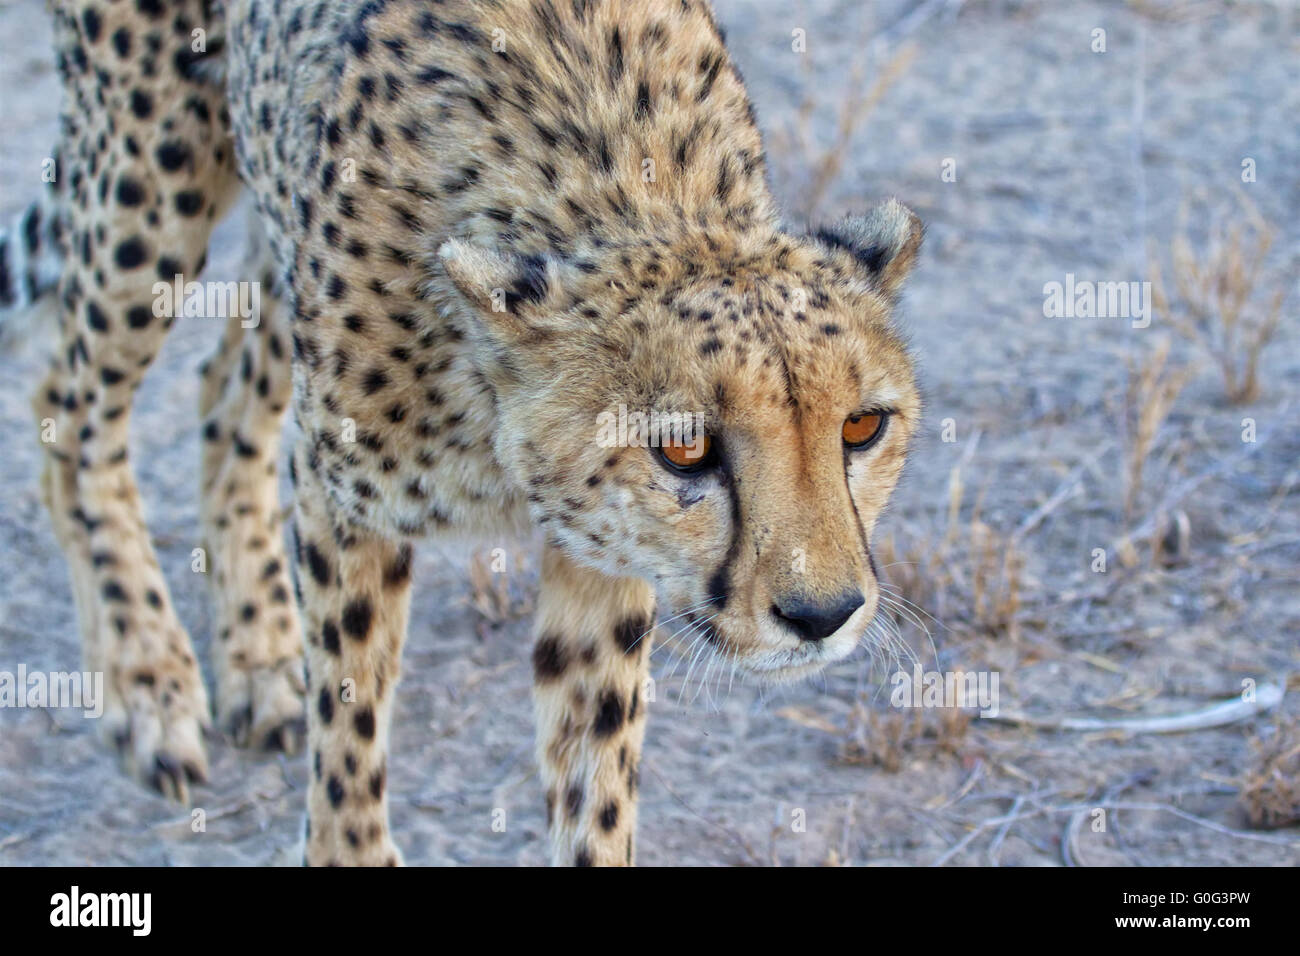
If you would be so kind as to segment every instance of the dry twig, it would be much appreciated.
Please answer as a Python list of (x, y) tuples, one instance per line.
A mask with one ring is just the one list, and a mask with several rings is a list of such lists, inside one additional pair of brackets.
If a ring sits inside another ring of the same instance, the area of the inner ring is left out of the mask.
[(1173, 714), (1126, 718), (1052, 717), (1030, 715), (1019, 711), (1003, 709), (1000, 713), (986, 719), (1032, 727), (1036, 729), (1079, 732), (1176, 733), (1208, 729), (1227, 725), (1269, 712), (1280, 704), (1285, 693), (1283, 685), (1270, 683), (1258, 685), (1253, 702), (1234, 698), (1191, 711)]

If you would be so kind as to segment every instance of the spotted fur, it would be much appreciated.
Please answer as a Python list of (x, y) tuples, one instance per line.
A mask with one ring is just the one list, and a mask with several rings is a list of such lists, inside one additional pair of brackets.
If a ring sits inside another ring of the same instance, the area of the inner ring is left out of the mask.
[[(215, 661), (218, 724), (242, 741), (294, 749), (305, 717), (311, 773), (306, 861), (316, 864), (400, 863), (387, 823), (388, 729), (405, 636), (414, 539), (453, 532), (494, 540), (539, 528), (546, 543), (533, 658), (538, 754), (555, 862), (599, 866), (633, 862), (639, 760), (650, 694), (648, 660), (655, 615), (726, 665), (775, 681), (810, 673), (854, 649), (877, 607), (869, 536), (900, 472), (920, 410), (910, 359), (890, 319), (921, 241), (920, 222), (895, 201), (806, 235), (783, 230), (765, 183), (762, 147), (752, 108), (708, 6), (700, 0), (366, 0), (55, 1), (66, 97), (61, 152), (66, 193), (56, 211), (62, 346), (34, 405), (59, 431), (47, 457), (44, 493), (73, 575), (88, 665), (109, 672), (111, 733), (137, 776), (179, 796), (206, 768), (200, 735), (209, 718), (204, 686), (152, 552), (126, 454), (130, 398), (170, 323), (148, 312), (152, 282), (200, 273), (209, 232), (243, 182), (258, 209), (246, 277), (264, 281), (261, 323), (249, 330), (233, 319), (201, 379), (203, 531), (217, 606)], [(599, 415), (619, 408), (700, 413), (717, 456), (698, 474), (677, 473), (651, 448), (598, 442)], [(296, 518), (285, 553), (274, 480), (282, 413), (292, 398), (300, 433), (291, 454)], [(856, 451), (841, 442), (842, 421), (863, 410), (888, 413), (879, 439)], [(288, 605), (294, 568), (302, 623)]]

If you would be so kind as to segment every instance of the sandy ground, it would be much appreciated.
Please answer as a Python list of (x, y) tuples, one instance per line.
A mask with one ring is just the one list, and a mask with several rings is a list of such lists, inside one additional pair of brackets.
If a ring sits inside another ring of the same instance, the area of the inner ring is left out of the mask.
[[(1174, 503), (1189, 519), (1191, 551), (1183, 564), (1122, 567), (1112, 545), (1121, 532), (1124, 361), (1149, 354), (1167, 330), (1116, 319), (1044, 319), (1042, 286), (1070, 274), (1101, 280), (1145, 280), (1148, 245), (1167, 246), (1182, 200), (1199, 190), (1217, 202), (1241, 187), (1278, 232), (1267, 268), (1293, 278), (1300, 267), (1300, 15), (1291, 3), (1157, 3), (950, 3), (724, 0), (716, 4), (767, 134), (774, 186), (794, 222), (898, 194), (928, 221), (927, 251), (906, 296), (906, 321), (925, 372), (926, 430), (882, 533), (922, 556), (941, 546), (954, 467), (966, 489), (956, 528), (969, 528), (974, 511), (999, 542), (1074, 475), (1078, 488), (1019, 538), (1019, 606), (989, 627), (974, 610), (977, 573), (959, 540), (941, 586), (923, 583), (912, 590), (943, 623), (931, 627), (941, 667), (997, 670), (1003, 706), (1038, 714), (1140, 715), (1188, 710), (1300, 669), (1300, 518), (1296, 506), (1300, 380), (1296, 289), (1262, 364), (1263, 396), (1246, 407), (1230, 407), (1204, 351), (1176, 339), (1172, 362), (1203, 362), (1156, 437), (1133, 522), (1138, 524), (1179, 483), (1226, 459), (1228, 463)], [(686, 686), (664, 652), (645, 756), (639, 852), (643, 864), (1060, 864), (1067, 833), (1085, 864), (1297, 864), (1300, 830), (1247, 836), (1235, 792), (1251, 756), (1248, 740), (1272, 719), (1172, 736), (1038, 732), (981, 719), (934, 734), (904, 727), (891, 745), (888, 667), (871, 668), (864, 653), (810, 684), (777, 690)], [(467, 550), (433, 545), (421, 551), (389, 772), (395, 838), (411, 864), (539, 864), (544, 859), (544, 812), (532, 754), (526, 614), (488, 622), (472, 606)], [(189, 812), (145, 792), (121, 776), (86, 721), (66, 711), (0, 709), (0, 864), (294, 864), (307, 765), (213, 744), (213, 782), (195, 793), (208, 827), (192, 833)], [(0, 670), (74, 670), (80, 653), (69, 583), (36, 490), (39, 456), (26, 403), (41, 363), (22, 357), (0, 357)], [(180, 613), (205, 660), (211, 623), (202, 580), (188, 569), (197, 527), (196, 367), (219, 331), (201, 320), (177, 325), (137, 400), (134, 456), (159, 554)], [(58, 92), (42, 1), (0, 2), (0, 211), (6, 218), (27, 201), (55, 133)], [(869, 88), (898, 56), (896, 75), (836, 150), (840, 111), (860, 69)], [(214, 238), (209, 276), (234, 274), (242, 228), (232, 220)], [(842, 161), (818, 197), (810, 173), (828, 148)], [(903, 634), (930, 668), (936, 665), (927, 636), (907, 626)], [(1245, 450), (1239, 437), (1245, 416), (1268, 438)], [(526, 566), (510, 583), (525, 603), (535, 583)], [(1106, 574), (1089, 571), (1095, 547), (1110, 548)], [(1257, 183), (1240, 183), (1244, 157), (1255, 159)], [(807, 54), (791, 52), (793, 30), (806, 30)], [(1107, 52), (1090, 50), (1095, 28), (1106, 29)], [(940, 179), (944, 159), (956, 159), (957, 182)], [(493, 809), (506, 810), (505, 832), (493, 831)], [(941, 441), (944, 419), (952, 419), (957, 441)], [(1104, 832), (1091, 826), (1095, 808), (1106, 808)]]

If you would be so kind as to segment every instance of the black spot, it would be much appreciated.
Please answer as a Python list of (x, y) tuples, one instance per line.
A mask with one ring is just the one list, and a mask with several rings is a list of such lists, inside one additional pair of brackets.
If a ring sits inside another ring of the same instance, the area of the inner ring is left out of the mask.
[(183, 267), (179, 261), (171, 257), (163, 256), (159, 258), (156, 269), (159, 278), (165, 280), (170, 280), (184, 272)]
[(304, 549), (304, 555), (310, 569), (312, 576), (319, 586), (324, 587), (329, 585), (331, 578), (331, 570), (328, 560), (320, 552), (314, 543), (308, 543)]
[(390, 587), (403, 585), (410, 579), (413, 550), (411, 544), (406, 544), (400, 547), (394, 562), (386, 570), (384, 576), (384, 585)]
[(568, 666), (568, 655), (558, 636), (544, 634), (538, 639), (533, 652), (533, 668), (535, 678), (540, 681), (548, 681), (560, 677)]
[(565, 806), (567, 815), (571, 819), (576, 818), (581, 810), (584, 798), (584, 793), (580, 785), (574, 784), (568, 788), (566, 793)]
[(88, 326), (92, 329), (98, 332), (106, 332), (109, 327), (108, 317), (98, 305), (98, 304), (92, 301), (88, 301), (86, 307), (86, 317)]
[(337, 627), (331, 619), (326, 619), (322, 626), (322, 644), (326, 651), (338, 656), (341, 652), (340, 637), (339, 632)]
[(709, 96), (715, 81), (724, 63), (724, 56), (720, 53), (706, 54), (702, 57), (699, 64), (701, 71), (705, 74), (696, 98), (697, 102), (702, 102)]
[(162, 169), (169, 172), (175, 172), (191, 161), (191, 150), (185, 143), (178, 141), (169, 141), (160, 145), (155, 152), (155, 156)]
[(132, 42), (129, 30), (125, 27), (120, 27), (113, 35), (111, 39), (112, 44), (118, 56), (124, 59), (130, 55)]
[(128, 207), (134, 207), (140, 205), (144, 199), (144, 189), (139, 183), (128, 177), (124, 176), (119, 179), (116, 191), (116, 197), (119, 204)]
[(362, 597), (349, 602), (344, 609), (342, 615), (343, 630), (351, 637), (359, 641), (368, 639), (373, 613), (369, 599)]
[(329, 779), (327, 786), (328, 796), (332, 807), (336, 809), (340, 807), (343, 802), (345, 795), (344, 789), (342, 783), (337, 777), (332, 775)]
[(153, 111), (153, 101), (151, 96), (143, 91), (136, 89), (131, 92), (130, 99), (130, 108), (133, 114), (138, 118), (143, 120), (149, 118)]
[(608, 737), (621, 728), (624, 722), (624, 708), (622, 699), (616, 691), (608, 689), (602, 691), (598, 701), (597, 712), (592, 732), (599, 738)]
[(624, 619), (616, 625), (613, 631), (614, 640), (625, 654), (631, 654), (636, 650), (642, 637), (650, 627), (651, 623), (646, 617), (638, 615)]
[(619, 814), (619, 808), (616, 802), (610, 800), (602, 809), (600, 815), (600, 824), (603, 830), (610, 833), (617, 825)]
[(364, 20), (359, 17), (344, 32), (342, 39), (351, 48), (353, 53), (359, 58), (365, 58), (369, 50), (369, 38), (366, 32)]
[(615, 26), (611, 32), (609, 42), (610, 63), (609, 74), (611, 85), (617, 85), (622, 76), (624, 68), (624, 55), (621, 36), (619, 28)]
[(334, 712), (334, 707), (333, 696), (328, 687), (323, 687), (320, 692), (318, 704), (318, 712), (323, 722), (327, 725), (331, 723)]
[(174, 204), (177, 211), (182, 215), (187, 217), (198, 215), (203, 209), (204, 201), (202, 193), (198, 190), (186, 190), (177, 193), (174, 198)]
[(547, 285), (545, 263), (540, 255), (532, 255), (522, 258), (519, 273), (505, 295), (506, 305), (511, 311), (521, 302), (541, 303), (547, 295)]
[(432, 85), (440, 82), (444, 80), (454, 78), (454, 74), (439, 68), (430, 66), (423, 69), (417, 74), (417, 81), (424, 85)]
[(82, 24), (85, 36), (89, 42), (93, 44), (100, 39), (102, 22), (98, 12), (92, 8), (83, 9), (82, 16)]
[(114, 254), (115, 261), (118, 267), (124, 270), (129, 270), (139, 267), (145, 260), (147, 253), (147, 249), (143, 241), (138, 237), (131, 237), (118, 245)]
[(357, 732), (363, 739), (370, 740), (374, 739), (375, 733), (375, 718), (373, 710), (369, 706), (356, 712), (354, 716), (354, 725)]

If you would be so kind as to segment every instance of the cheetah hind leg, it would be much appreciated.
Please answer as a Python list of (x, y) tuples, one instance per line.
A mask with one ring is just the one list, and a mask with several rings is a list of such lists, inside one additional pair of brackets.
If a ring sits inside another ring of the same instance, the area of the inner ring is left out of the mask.
[[(203, 736), (211, 720), (207, 694), (188, 634), (180, 621), (146, 523), (131, 457), (129, 430), (134, 395), (175, 317), (159, 315), (154, 284), (160, 277), (200, 274), (211, 230), (238, 190), (221, 88), (170, 69), (133, 73), (105, 97), (106, 78), (121, 66), (108, 41), (109, 15), (123, 24), (132, 18), (126, 4), (52, 3), (58, 58), (82, 67), (65, 71), (57, 179), (76, 187), (59, 199), (47, 242), (38, 247), (46, 256), (31, 277), (27, 298), (38, 296), (63, 259), (55, 299), (60, 339), (47, 376), (33, 401), (45, 460), (42, 493), (68, 566), (78, 607), (85, 669), (104, 675), (100, 733), (116, 747), (130, 776), (170, 798), (187, 801), (191, 784), (202, 780), (209, 769)], [(185, 62), (191, 51), (189, 34), (154, 29), (157, 63)], [(201, 6), (199, 0), (177, 0), (175, 14), (193, 21)], [(38, 250), (28, 236), (27, 252)]]
[(283, 517), (278, 495), (277, 474), (283, 415), (292, 394), (287, 311), (274, 298), (272, 273), (260, 224), (254, 221), (243, 277), (257, 284), (245, 286), (244, 305), (259, 305), (248, 318), (237, 314), (230, 318), (216, 353), (203, 365), (200, 398), (203, 443), (200, 503), (215, 609), (212, 649), (216, 688), (217, 726), (239, 745), (296, 753), (306, 736), (301, 630), (293, 596), (284, 540)]

